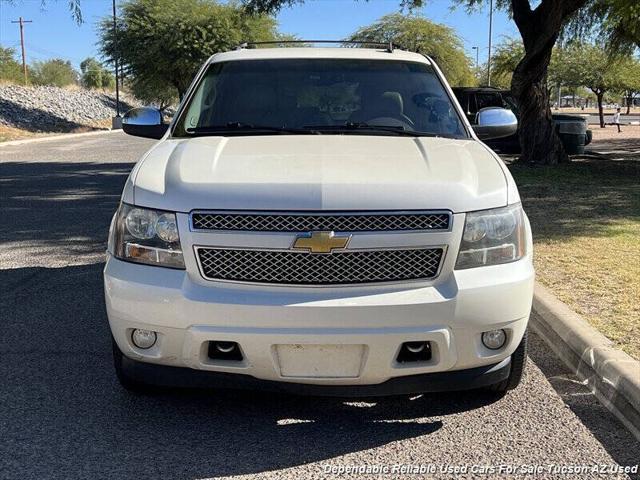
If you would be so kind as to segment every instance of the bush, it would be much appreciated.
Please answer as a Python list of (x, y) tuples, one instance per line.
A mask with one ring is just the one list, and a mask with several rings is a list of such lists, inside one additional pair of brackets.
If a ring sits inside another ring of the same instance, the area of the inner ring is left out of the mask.
[(31, 82), (37, 85), (50, 85), (62, 87), (77, 83), (78, 75), (69, 61), (65, 61), (61, 59), (53, 59), (42, 62), (36, 61), (31, 66)]
[(4, 81), (14, 83), (24, 83), (24, 75), (22, 66), (15, 58), (15, 49), (11, 48), (5, 48), (0, 46), (0, 81)]
[(87, 88), (108, 88), (110, 89), (115, 87), (115, 77), (104, 65), (93, 57), (88, 57), (80, 64), (81, 74), (81, 84)]

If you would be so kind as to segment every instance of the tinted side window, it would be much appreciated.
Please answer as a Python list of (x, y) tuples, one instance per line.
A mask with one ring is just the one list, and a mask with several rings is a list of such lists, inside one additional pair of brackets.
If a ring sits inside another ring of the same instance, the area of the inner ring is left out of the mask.
[(483, 92), (476, 94), (476, 101), (477, 105), (476, 112), (484, 108), (491, 107), (497, 107), (504, 108), (504, 103), (502, 99), (502, 95), (499, 93), (487, 93)]

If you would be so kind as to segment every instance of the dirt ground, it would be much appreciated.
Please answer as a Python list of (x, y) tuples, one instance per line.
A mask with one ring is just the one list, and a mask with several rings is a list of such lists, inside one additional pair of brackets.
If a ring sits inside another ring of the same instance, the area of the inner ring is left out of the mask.
[(616, 126), (608, 125), (603, 129), (596, 125), (590, 126), (593, 133), (593, 144), (600, 141), (630, 139), (631, 140), (640, 140), (640, 125), (625, 125), (621, 126), (621, 132), (618, 132)]
[[(27, 130), (10, 127), (4, 125), (0, 125), (0, 143), (3, 142), (15, 140), (20, 140), (38, 137), (65, 135), (64, 133), (56, 132), (31, 132)], [(97, 130), (101, 130), (110, 129), (111, 125), (111, 118), (95, 122), (92, 126), (84, 126), (65, 133), (82, 133)]]
[[(598, 115), (597, 107), (590, 107), (583, 110), (581, 108), (565, 107), (558, 110), (552, 109), (552, 113), (572, 113), (581, 114)], [(605, 115), (613, 115), (617, 109), (613, 108), (604, 108), (603, 111)], [(640, 115), (640, 107), (635, 107), (630, 109), (630, 115)], [(626, 107), (621, 107), (621, 113), (626, 116)]]

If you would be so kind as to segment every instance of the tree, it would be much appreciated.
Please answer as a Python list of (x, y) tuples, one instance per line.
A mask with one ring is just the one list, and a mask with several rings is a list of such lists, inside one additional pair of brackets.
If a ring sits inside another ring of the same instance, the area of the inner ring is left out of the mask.
[(432, 56), (442, 69), (451, 84), (455, 86), (467, 86), (476, 84), (472, 69), (470, 59), (465, 55), (462, 42), (451, 28), (413, 15), (404, 16), (398, 13), (384, 16), (376, 22), (360, 29), (350, 36), (347, 40), (394, 42), (405, 48)]
[[(549, 65), (551, 61), (553, 48), (563, 27), (579, 9), (586, 5), (587, 0), (541, 0), (533, 9), (529, 0), (497, 0), (498, 7), (510, 8), (515, 23), (520, 33), (525, 53), (514, 70), (511, 83), (511, 90), (519, 105), (520, 111), (520, 119), (519, 132), (522, 151), (522, 160), (528, 163), (554, 164), (568, 161), (568, 157), (551, 121), (550, 97), (547, 82)], [(483, 4), (485, 0), (457, 0), (472, 8)]]
[(24, 73), (21, 65), (15, 58), (15, 49), (11, 48), (5, 48), (0, 46), (0, 80), (15, 83), (22, 83), (24, 80)]
[(630, 114), (631, 105), (633, 102), (634, 96), (640, 94), (640, 59), (628, 55), (623, 61), (623, 64), (621, 68), (621, 77), (620, 88), (622, 89), (626, 104), (627, 107), (626, 114)]
[[(492, 84), (501, 88), (510, 88), (513, 73), (518, 64), (524, 56), (524, 48), (521, 41), (513, 38), (506, 38), (501, 43), (496, 46), (494, 54), (492, 56)], [(486, 68), (482, 69), (486, 72)]]
[(563, 76), (569, 85), (576, 86), (586, 86), (595, 94), (597, 101), (601, 128), (605, 127), (603, 108), (603, 100), (606, 93), (613, 90), (619, 90), (623, 88), (625, 72), (628, 60), (624, 57), (610, 55), (604, 47), (580, 43), (574, 43), (568, 47), (563, 66), (564, 70)]
[(40, 85), (51, 85), (61, 87), (77, 83), (78, 75), (73, 68), (70, 62), (62, 59), (51, 59), (46, 61), (37, 61), (33, 62), (30, 68), (30, 77), (33, 84)]
[[(492, 56), (492, 84), (505, 88), (510, 88), (513, 74), (517, 66), (524, 56), (524, 47), (520, 39), (506, 38), (497, 46), (495, 52)], [(563, 51), (557, 44), (552, 51), (552, 52), (547, 74), (547, 86), (549, 91), (554, 88), (567, 83), (563, 77), (564, 69), (562, 68), (563, 62)]]
[(573, 38), (585, 38), (597, 36), (599, 42), (607, 46), (608, 52), (632, 54), (636, 48), (640, 48), (640, 3), (636, 0), (592, 0), (568, 24), (567, 30)]
[(121, 5), (121, 14), (117, 23), (117, 37), (114, 33), (112, 17), (104, 18), (99, 25), (101, 52), (111, 63), (117, 56), (125, 74), (134, 78), (142, 85), (170, 85), (178, 97), (182, 98), (198, 69), (207, 58), (217, 52), (231, 49), (244, 41), (262, 41), (276, 39), (276, 22), (272, 17), (261, 15), (249, 15), (233, 3), (221, 4), (206, 0), (129, 0)]
[(176, 91), (172, 86), (161, 80), (156, 76), (151, 77), (136, 77), (128, 84), (132, 94), (139, 100), (145, 104), (157, 106), (160, 111), (164, 111), (168, 107), (173, 104), (177, 103), (177, 96)]
[(102, 88), (102, 74), (104, 68), (100, 62), (93, 57), (89, 57), (82, 61), (80, 65), (81, 75), (81, 83), (87, 88)]
[(89, 88), (111, 88), (115, 86), (115, 80), (114, 76), (103, 64), (93, 57), (88, 57), (80, 63), (81, 77), (81, 82), (84, 87)]

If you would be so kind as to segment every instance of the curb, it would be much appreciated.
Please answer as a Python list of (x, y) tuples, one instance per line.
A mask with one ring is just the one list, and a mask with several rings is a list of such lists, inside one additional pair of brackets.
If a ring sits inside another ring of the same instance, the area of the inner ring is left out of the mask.
[(533, 304), (533, 310), (538, 315), (532, 315), (530, 323), (532, 330), (548, 344), (554, 352), (593, 392), (600, 402), (620, 420), (639, 441), (640, 439), (640, 363), (622, 351), (616, 348), (612, 342), (590, 325), (579, 315), (559, 300), (546, 288), (536, 282)]
[(0, 147), (22, 145), (22, 144), (35, 143), (56, 140), (74, 138), (79, 137), (100, 135), (118, 132), (120, 132), (123, 130), (102, 130), (78, 133), (69, 133), (57, 135), (46, 136), (40, 137), (15, 140), (4, 142), (0, 142)]

